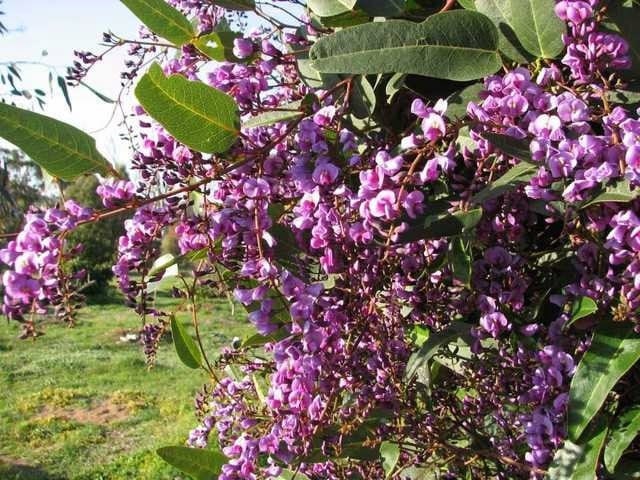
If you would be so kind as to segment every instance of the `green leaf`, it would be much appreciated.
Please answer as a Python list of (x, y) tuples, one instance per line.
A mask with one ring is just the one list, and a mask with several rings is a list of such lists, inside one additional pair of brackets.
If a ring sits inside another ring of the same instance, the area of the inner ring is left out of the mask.
[(175, 44), (176, 46), (180, 46), (190, 42), (196, 35), (194, 28), (186, 17), (176, 9), (163, 0), (120, 0), (132, 13), (152, 31), (159, 36), (164, 38)]
[(631, 72), (636, 76), (640, 75), (640, 32), (638, 28), (638, 23), (640, 19), (640, 10), (637, 4), (635, 5), (629, 2), (617, 1), (611, 1), (608, 5), (606, 14), (613, 23), (615, 29), (627, 42), (629, 46), (629, 53), (632, 61)]
[(477, 204), (496, 197), (514, 189), (519, 185), (523, 183), (527, 183), (539, 169), (536, 165), (525, 162), (521, 162), (510, 169), (498, 179), (488, 185), (482, 190), (472, 197), (472, 202)]
[(194, 369), (198, 368), (202, 366), (202, 358), (200, 350), (194, 341), (189, 335), (181, 323), (172, 314), (171, 319), (171, 327), (174, 344), (178, 356), (183, 363), (188, 367)]
[(95, 139), (75, 127), (46, 116), (0, 102), (0, 136), (24, 151), (32, 160), (54, 177), (69, 181), (87, 173), (99, 173), (105, 175), (117, 174), (106, 159), (99, 153), (95, 145)]
[(371, 16), (360, 10), (353, 11), (349, 11), (336, 15), (328, 17), (322, 17), (320, 20), (323, 26), (334, 28), (344, 28), (369, 22)]
[(460, 337), (468, 335), (471, 328), (469, 324), (458, 322), (454, 322), (442, 331), (431, 333), (426, 341), (422, 345), (418, 351), (413, 353), (408, 360), (405, 375), (406, 381), (411, 381), (417, 374), (419, 370), (427, 368), (430, 360), (437, 354), (441, 347), (451, 342)]
[(78, 83), (87, 89), (97, 97), (104, 102), (112, 104), (116, 102), (112, 99), (101, 93), (92, 87), (88, 84), (81, 80), (79, 80)]
[(387, 441), (383, 441), (380, 445), (380, 454), (382, 458), (383, 462), (383, 468), (386, 475), (385, 479), (391, 478), (398, 463), (400, 458), (400, 449), (398, 444), (391, 442)]
[(451, 240), (449, 248), (449, 260), (453, 272), (453, 276), (463, 284), (467, 286), (470, 285), (472, 270), (472, 258), (471, 258), (469, 242), (465, 241), (462, 237), (456, 237)]
[(406, 74), (398, 73), (390, 77), (386, 85), (385, 89), (385, 93), (387, 97), (387, 101), (390, 102), (394, 96), (398, 91), (404, 87), (405, 80), (406, 78)]
[(422, 24), (401, 20), (368, 23), (345, 29), (320, 39), (313, 46), (310, 53), (313, 68), (320, 72), (353, 74), (410, 73), (444, 79), (465, 81), (480, 78), (495, 72), (501, 65), (498, 50), (498, 31), (487, 17), (476, 12), (461, 10), (453, 10), (429, 16)]
[(569, 326), (578, 320), (594, 313), (598, 311), (598, 305), (593, 299), (589, 297), (584, 296), (576, 299), (573, 304), (571, 317), (565, 326)]
[(479, 93), (484, 90), (484, 85), (481, 83), (476, 83), (469, 86), (460, 91), (454, 93), (447, 98), (447, 102), (448, 104), (446, 112), (446, 116), (453, 120), (457, 118), (459, 119), (465, 117), (467, 113), (467, 106), (469, 102), (474, 101), (474, 102), (479, 100)]
[(526, 140), (515, 138), (507, 135), (488, 132), (486, 132), (481, 135), (497, 148), (507, 155), (520, 160), (528, 162), (532, 161), (529, 144)]
[(490, 18), (497, 28), (499, 33), (499, 50), (509, 58), (517, 63), (528, 63), (534, 59), (524, 48), (518, 39), (511, 25), (513, 16), (511, 2), (510, 0), (476, 0), (475, 3), (476, 10)]
[(377, 99), (373, 88), (365, 76), (360, 76), (353, 82), (352, 95), (351, 97), (350, 106), (355, 117), (360, 119), (364, 119), (371, 116), (375, 110)]
[(351, 10), (351, 7), (346, 6), (342, 1), (338, 0), (307, 0), (307, 7), (313, 12), (317, 15), (321, 17), (330, 17), (342, 14)]
[(606, 422), (601, 419), (586, 431), (579, 444), (575, 443), (568, 439), (565, 442), (562, 448), (556, 451), (554, 458), (545, 478), (549, 480), (591, 480), (596, 478), (596, 471), (598, 464), (598, 460), (606, 438), (607, 432)]
[(471, 10), (476, 10), (475, 4), (475, 0), (457, 0), (457, 1), (464, 9)]
[(254, 0), (207, 0), (211, 3), (220, 7), (224, 8), (228, 10), (243, 11), (249, 11), (254, 10), (256, 5)]
[(640, 406), (634, 406), (616, 418), (610, 428), (610, 437), (605, 449), (604, 459), (607, 470), (611, 473), (614, 473), (616, 466), (624, 452), (636, 437), (640, 431)]
[(611, 103), (616, 104), (626, 105), (630, 108), (637, 107), (640, 103), (640, 92), (628, 90), (620, 89), (616, 89), (607, 91), (605, 95), (607, 100)]
[(623, 179), (605, 187), (604, 191), (582, 205), (581, 208), (585, 208), (594, 204), (610, 202), (626, 203), (633, 200), (640, 195), (640, 189), (632, 190), (630, 183), (627, 179)]
[(421, 240), (456, 236), (475, 227), (482, 217), (482, 208), (476, 208), (468, 211), (458, 211), (454, 213), (438, 217), (428, 216), (417, 223), (408, 227), (405, 231), (399, 234), (398, 243), (406, 243)]
[(304, 112), (300, 110), (302, 104), (301, 100), (280, 106), (278, 110), (267, 111), (259, 114), (245, 121), (243, 125), (244, 128), (253, 128), (267, 126), (280, 122), (284, 122), (298, 118), (304, 115)]
[(200, 36), (193, 41), (194, 46), (201, 52), (212, 60), (236, 62), (240, 60), (233, 54), (234, 40), (242, 36), (239, 33), (230, 31), (215, 31), (208, 34)]
[(640, 337), (635, 333), (631, 322), (624, 323), (603, 323), (595, 332), (591, 345), (580, 362), (571, 383), (569, 394), (568, 419), (569, 436), (573, 441), (577, 440), (604, 403), (609, 393), (619, 380), (640, 358)]
[(260, 347), (270, 342), (276, 342), (288, 337), (291, 334), (284, 328), (282, 327), (274, 332), (268, 335), (255, 334), (245, 339), (242, 343), (242, 348)]
[(191, 448), (183, 446), (169, 446), (157, 449), (157, 454), (165, 461), (179, 470), (189, 475), (196, 480), (213, 480), (217, 478), (221, 471), (223, 465), (227, 463), (228, 459), (220, 452), (214, 450), (208, 449)]
[(166, 78), (159, 64), (154, 64), (141, 79), (135, 89), (136, 97), (148, 114), (156, 120), (172, 135), (180, 142), (198, 151), (206, 153), (223, 153), (231, 147), (239, 134), (239, 116), (235, 102), (230, 96), (201, 82), (190, 81), (179, 75), (172, 75)]
[(512, 14), (510, 21), (511, 26), (522, 46), (530, 53), (536, 57), (552, 59), (558, 56), (564, 49), (562, 38), (567, 26), (555, 13), (554, 8), (556, 4), (555, 0), (509, 0)]
[(64, 97), (68, 107), (70, 111), (72, 110), (72, 106), (65, 78), (61, 76), (57, 76), (57, 83)]
[(406, 5), (406, 0), (358, 0), (356, 3), (356, 7), (367, 13), (369, 15), (375, 17), (391, 17), (399, 15), (404, 12)]
[(294, 471), (286, 469), (284, 469), (280, 474), (280, 476), (276, 479), (279, 480), (310, 480), (310, 478), (306, 475), (298, 471)]

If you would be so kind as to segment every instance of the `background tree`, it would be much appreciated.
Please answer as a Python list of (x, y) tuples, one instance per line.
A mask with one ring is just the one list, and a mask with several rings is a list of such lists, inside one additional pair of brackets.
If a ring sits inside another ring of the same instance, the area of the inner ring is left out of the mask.
[[(79, 228), (69, 235), (70, 244), (80, 243), (85, 247), (72, 261), (72, 269), (85, 269), (88, 274), (87, 280), (92, 283), (84, 290), (88, 293), (96, 293), (104, 289), (113, 275), (112, 268), (116, 258), (117, 244), (119, 236), (123, 234), (123, 216), (115, 216), (99, 222), (90, 223)], [(78, 178), (64, 189), (65, 197), (72, 198), (82, 205), (98, 210), (104, 207), (96, 191), (100, 181), (94, 174)], [(127, 174), (122, 170), (123, 176)]]

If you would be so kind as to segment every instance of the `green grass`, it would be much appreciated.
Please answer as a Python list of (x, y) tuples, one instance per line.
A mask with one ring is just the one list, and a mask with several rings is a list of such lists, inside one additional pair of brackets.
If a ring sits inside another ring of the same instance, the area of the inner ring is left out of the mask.
[[(80, 479), (84, 480), (173, 479), (180, 477), (180, 473), (167, 465), (153, 452), (160, 446), (183, 443), (194, 423), (193, 395), (207, 379), (204, 372), (189, 369), (181, 364), (169, 342), (162, 342), (155, 368), (148, 371), (140, 344), (119, 342), (119, 337), (126, 332), (135, 331), (140, 324), (134, 313), (115, 300), (87, 307), (81, 314), (77, 326), (72, 330), (58, 324), (44, 324), (45, 334), (34, 341), (17, 340), (19, 329), (16, 323), (0, 325), (0, 480)], [(235, 336), (243, 337), (250, 331), (241, 314), (232, 315), (225, 300), (210, 300), (201, 306), (199, 313), (202, 335), (207, 351), (215, 354)], [(191, 315), (181, 311), (177, 318), (187, 324)], [(168, 308), (172, 299), (161, 298), (158, 303)]]

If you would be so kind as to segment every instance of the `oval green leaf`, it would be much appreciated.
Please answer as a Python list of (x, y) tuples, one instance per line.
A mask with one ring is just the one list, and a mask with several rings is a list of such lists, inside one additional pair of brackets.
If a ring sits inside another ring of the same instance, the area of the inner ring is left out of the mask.
[(491, 19), (497, 28), (499, 33), (499, 50), (507, 57), (517, 63), (528, 63), (533, 59), (524, 48), (518, 39), (512, 27), (512, 13), (510, 0), (476, 0), (475, 3), (476, 10)]
[(640, 338), (634, 331), (633, 324), (629, 322), (623, 323), (607, 323), (600, 326), (594, 335), (591, 345), (580, 362), (571, 383), (569, 394), (568, 419), (569, 438), (576, 441), (604, 403), (609, 393), (618, 381), (640, 358)]
[(545, 478), (548, 480), (590, 480), (596, 478), (596, 470), (598, 466), (598, 462), (607, 434), (606, 422), (600, 419), (600, 421), (593, 425), (586, 431), (583, 439), (579, 444), (575, 443), (568, 439), (564, 443), (563, 447), (556, 451), (551, 465)]
[(230, 96), (201, 82), (190, 81), (179, 75), (173, 75), (166, 77), (158, 64), (154, 64), (141, 79), (135, 89), (135, 95), (147, 113), (157, 121), (172, 135), (179, 141), (195, 150), (205, 153), (222, 153), (229, 149), (235, 141), (239, 133), (239, 116), (235, 102)]
[(197, 49), (211, 59), (218, 61), (227, 61), (236, 62), (240, 60), (233, 54), (234, 40), (241, 36), (239, 33), (230, 31), (219, 31), (203, 35), (194, 40), (193, 43)]
[(573, 304), (571, 317), (569, 321), (566, 325), (567, 327), (580, 319), (597, 312), (598, 306), (596, 302), (592, 298), (584, 296), (586, 297), (580, 297), (575, 300)]
[(406, 243), (421, 240), (456, 236), (475, 227), (482, 217), (483, 212), (481, 208), (476, 208), (468, 211), (459, 211), (436, 218), (429, 216), (419, 220), (415, 224), (411, 225), (403, 232), (399, 234), (398, 243)]
[(179, 470), (189, 475), (196, 480), (213, 480), (217, 478), (221, 471), (223, 465), (227, 463), (228, 459), (221, 452), (209, 449), (190, 448), (183, 446), (170, 446), (157, 449), (157, 454), (165, 461)]
[(455, 10), (432, 15), (421, 24), (400, 20), (368, 23), (345, 29), (317, 41), (310, 53), (313, 68), (322, 73), (370, 74), (393, 73), (415, 74), (445, 79), (464, 81), (480, 78), (493, 73), (501, 67), (498, 51), (498, 33), (494, 25), (486, 16), (472, 11)]
[(537, 57), (552, 59), (558, 56), (564, 49), (562, 37), (566, 29), (565, 23), (556, 16), (554, 9), (556, 0), (510, 0), (510, 11), (518, 13), (512, 15), (510, 21), (511, 26), (521, 44), (528, 52)]
[(96, 147), (94, 138), (72, 126), (49, 117), (0, 102), (0, 136), (24, 151), (33, 161), (54, 177), (69, 181), (88, 173), (99, 173), (105, 175), (118, 175), (107, 160), (100, 153)]
[(640, 190), (638, 189), (632, 190), (629, 180), (625, 179), (624, 180), (620, 180), (604, 188), (604, 190), (593, 198), (582, 205), (581, 209), (595, 204), (609, 202), (626, 203), (631, 201), (640, 195)]
[(387, 441), (385, 441), (380, 444), (380, 454), (382, 458), (383, 462), (383, 467), (385, 474), (385, 479), (391, 478), (400, 458), (400, 449), (399, 444)]
[(196, 34), (194, 28), (186, 17), (176, 9), (163, 0), (121, 0), (122, 3), (146, 26), (157, 35), (166, 39), (178, 46), (189, 43)]
[(640, 406), (635, 406), (626, 411), (615, 419), (610, 429), (610, 438), (605, 448), (604, 460), (607, 469), (610, 473), (614, 473), (616, 467), (622, 455), (636, 437), (640, 431)]
[(194, 369), (202, 367), (202, 358), (200, 350), (193, 340), (186, 331), (183, 325), (172, 314), (171, 319), (171, 327), (174, 344), (178, 356), (183, 363), (188, 367)]

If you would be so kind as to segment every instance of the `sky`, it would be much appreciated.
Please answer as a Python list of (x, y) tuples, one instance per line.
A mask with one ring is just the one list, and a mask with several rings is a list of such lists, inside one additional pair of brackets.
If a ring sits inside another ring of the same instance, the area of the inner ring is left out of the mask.
[[(67, 67), (74, 61), (73, 50), (101, 51), (102, 32), (110, 30), (124, 38), (135, 38), (140, 21), (117, 0), (4, 0), (0, 6), (0, 10), (6, 13), (1, 19), (10, 32), (0, 38), (0, 64), (9, 61), (32, 62), (43, 62), (54, 67), (57, 74), (64, 75)], [(109, 124), (114, 105), (102, 102), (84, 87), (69, 88), (73, 111), (69, 111), (63, 96), (54, 84), (53, 96), (49, 94), (48, 79), (48, 70), (40, 66), (20, 65), (24, 87), (41, 88), (47, 92), (47, 104), (43, 113), (69, 123), (94, 136), (98, 147), (105, 157), (114, 163), (125, 164), (129, 162), (130, 153), (127, 144), (118, 138), (120, 130), (118, 116)], [(119, 49), (92, 69), (86, 80), (92, 87), (111, 98), (116, 98), (120, 90), (120, 73), (125, 55), (125, 49)], [(47, 56), (42, 55), (43, 50), (47, 50)]]

